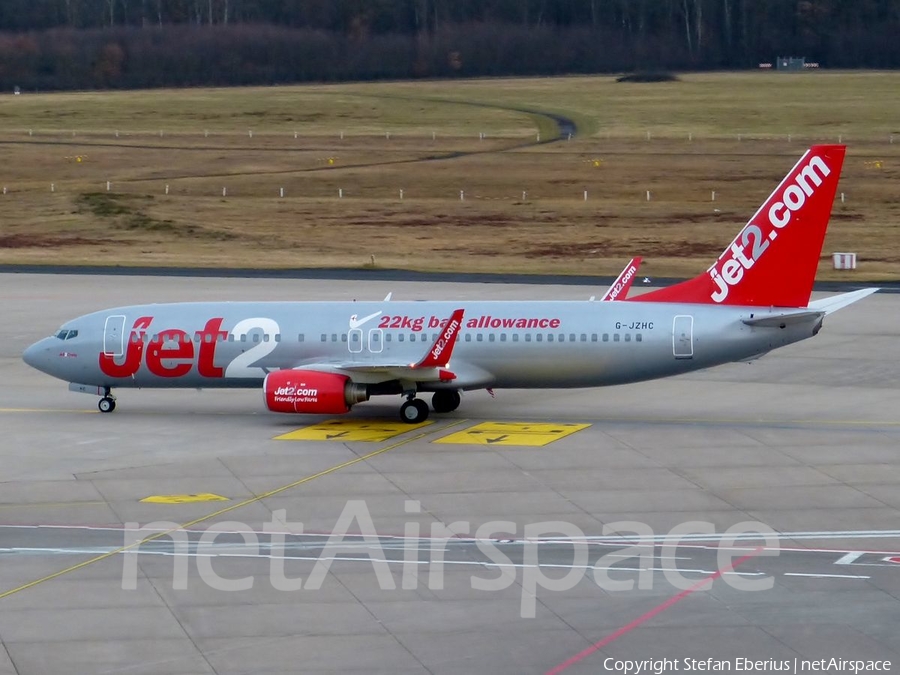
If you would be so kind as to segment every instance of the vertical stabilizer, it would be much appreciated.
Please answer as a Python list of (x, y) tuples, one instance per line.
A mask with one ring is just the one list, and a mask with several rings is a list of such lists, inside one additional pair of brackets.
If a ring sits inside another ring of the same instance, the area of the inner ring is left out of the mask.
[(732, 242), (707, 271), (693, 279), (628, 299), (636, 301), (791, 307), (806, 307), (811, 293), (846, 149), (844, 145), (816, 145), (807, 151)]

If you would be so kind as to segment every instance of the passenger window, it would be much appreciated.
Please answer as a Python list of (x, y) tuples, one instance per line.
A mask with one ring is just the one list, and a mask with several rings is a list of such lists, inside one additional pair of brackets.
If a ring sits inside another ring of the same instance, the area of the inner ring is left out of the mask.
[(260, 337), (258, 333), (254, 333), (253, 336), (253, 341), (254, 343), (258, 343)]
[(543, 335), (541, 334), (536, 334), (536, 340), (537, 342), (541, 342), (543, 338)]
[(624, 341), (626, 342), (630, 342), (631, 340), (631, 334), (625, 334), (624, 337)]
[(512, 341), (514, 342), (518, 342), (519, 340), (519, 334), (512, 334)]
[(554, 337), (553, 334), (548, 334), (547, 339), (548, 342), (552, 342), (554, 341)]
[(642, 342), (642, 334), (638, 333), (637, 335), (636, 333), (635, 340), (637, 342)]
[(586, 342), (587, 340), (587, 335), (585, 334), (581, 334), (580, 341), (582, 342)]
[(507, 334), (505, 333), (501, 333), (500, 336), (500, 341), (503, 342), (507, 341)]
[(575, 334), (570, 334), (569, 339), (570, 342), (574, 342), (576, 339), (576, 338)]
[(333, 342), (337, 342), (337, 334), (332, 334), (331, 337), (331, 341)]
[(531, 342), (531, 334), (525, 334), (525, 342)]
[(613, 335), (613, 341), (615, 342), (619, 342), (620, 340), (620, 335), (617, 333)]
[(228, 333), (228, 338), (227, 338), (229, 342), (233, 342), (234, 340), (234, 334), (230, 333)]
[(140, 339), (138, 335), (134, 333), (132, 333), (130, 337), (130, 341), (133, 343), (137, 343), (141, 340)]
[(325, 334), (321, 334), (321, 342), (327, 342), (327, 335)]
[(593, 342), (597, 342), (598, 340), (598, 335), (596, 334), (591, 334), (591, 341)]
[(489, 333), (489, 340), (490, 342), (494, 342), (496, 338), (495, 334), (491, 333), (490, 335)]
[(604, 333), (602, 336), (602, 341), (604, 342), (608, 342), (609, 340), (609, 335), (608, 333)]
[(298, 342), (304, 342), (305, 340), (305, 335), (303, 334), (298, 334)]
[[(385, 340), (386, 342), (390, 342), (392, 339), (392, 335), (391, 333), (387, 333), (385, 336)], [(357, 339), (355, 333), (354, 335), (354, 341)]]
[(471, 334), (467, 333), (465, 336), (465, 340), (466, 342), (470, 342), (471, 340)]
[(404, 334), (400, 333), (399, 335), (398, 333), (398, 342), (404, 342)]
[(201, 342), (201, 335), (199, 332), (194, 334), (194, 341), (198, 343)]
[(348, 342), (347, 341), (347, 334), (342, 334), (341, 337), (341, 341), (344, 343)]
[(483, 334), (479, 333), (478, 335), (477, 333), (476, 339), (478, 342), (482, 342), (483, 340)]
[(274, 339), (275, 342), (280, 342), (281, 340), (281, 334), (275, 334)]

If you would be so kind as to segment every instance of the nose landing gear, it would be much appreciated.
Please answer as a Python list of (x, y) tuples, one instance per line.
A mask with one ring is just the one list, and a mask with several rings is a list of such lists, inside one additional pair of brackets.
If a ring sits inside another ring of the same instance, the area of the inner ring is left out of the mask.
[(116, 408), (116, 400), (111, 394), (110, 389), (106, 388), (103, 396), (98, 403), (98, 408), (101, 413), (112, 413)]

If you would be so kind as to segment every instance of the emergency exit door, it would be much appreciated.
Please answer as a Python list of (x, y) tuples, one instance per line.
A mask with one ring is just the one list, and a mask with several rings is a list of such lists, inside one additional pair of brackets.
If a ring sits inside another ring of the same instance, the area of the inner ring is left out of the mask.
[(679, 315), (674, 317), (673, 326), (673, 354), (676, 359), (690, 359), (693, 355), (693, 317), (690, 315)]

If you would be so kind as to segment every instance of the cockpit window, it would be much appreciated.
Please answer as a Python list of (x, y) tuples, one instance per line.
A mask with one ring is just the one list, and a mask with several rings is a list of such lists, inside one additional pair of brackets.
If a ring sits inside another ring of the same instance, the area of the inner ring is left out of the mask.
[(74, 338), (78, 336), (78, 331), (76, 330), (61, 329), (55, 336), (57, 338), (62, 340), (66, 340)]
[(65, 340), (68, 333), (68, 331), (66, 330), (61, 330), (54, 336), (57, 338), (63, 340)]

